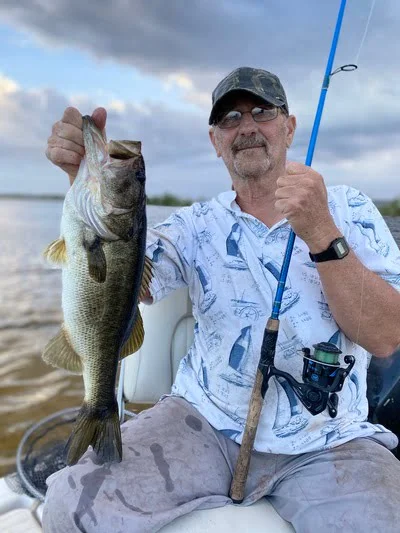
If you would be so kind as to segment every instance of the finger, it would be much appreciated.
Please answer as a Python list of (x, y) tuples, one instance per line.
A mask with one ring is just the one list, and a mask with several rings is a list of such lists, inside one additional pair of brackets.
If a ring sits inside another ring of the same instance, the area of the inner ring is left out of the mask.
[(74, 151), (67, 150), (63, 148), (57, 147), (48, 147), (46, 151), (46, 155), (51, 162), (63, 169), (67, 166), (79, 167), (82, 159), (82, 156)]
[[(70, 177), (70, 182), (72, 186), (72, 184), (77, 174), (80, 167), (80, 165), (68, 164), (67, 162), (66, 164), (58, 165), (60, 169), (66, 172)], [(49, 149), (46, 150), (46, 155), (49, 160), (52, 161), (51, 156), (49, 153)]]
[(305, 176), (301, 174), (293, 175), (295, 174), (288, 176), (282, 176), (277, 179), (277, 185), (279, 188), (282, 187), (291, 186), (299, 184), (304, 177)]
[(275, 201), (275, 207), (276, 211), (280, 213), (285, 216), (286, 216), (286, 212), (288, 211), (288, 207), (287, 202), (286, 200), (281, 199)]
[(303, 173), (307, 172), (310, 168), (310, 167), (305, 165), (302, 163), (293, 161), (289, 161), (286, 165), (286, 173), (289, 174), (294, 174)]
[(56, 137), (60, 138), (65, 139), (72, 142), (81, 147), (83, 147), (84, 142), (83, 141), (83, 135), (82, 130), (75, 126), (68, 123), (65, 123), (61, 121), (54, 124), (52, 132), (52, 137)]
[(59, 136), (51, 136), (48, 140), (48, 148), (61, 148), (70, 151), (78, 153), (82, 158), (85, 153), (84, 147), (68, 139), (65, 139)]
[(82, 130), (82, 116), (78, 109), (73, 107), (67, 107), (64, 112), (61, 122), (68, 124), (70, 124), (75, 127)]
[(281, 187), (277, 189), (275, 193), (275, 197), (276, 199), (280, 199), (293, 198), (298, 192), (298, 187), (296, 186), (284, 186), (286, 187)]
[(107, 117), (107, 112), (105, 108), (101, 107), (99, 107), (94, 110), (92, 114), (92, 117), (95, 123), (99, 129), (103, 131), (105, 128)]

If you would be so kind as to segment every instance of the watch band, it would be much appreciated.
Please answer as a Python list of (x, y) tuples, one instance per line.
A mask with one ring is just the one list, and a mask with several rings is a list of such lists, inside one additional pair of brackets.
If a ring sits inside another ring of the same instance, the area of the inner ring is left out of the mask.
[(347, 256), (349, 252), (349, 247), (345, 238), (343, 237), (339, 237), (331, 242), (329, 246), (326, 250), (316, 254), (309, 253), (310, 259), (314, 262), (323, 262), (333, 260), (338, 260), (343, 258)]

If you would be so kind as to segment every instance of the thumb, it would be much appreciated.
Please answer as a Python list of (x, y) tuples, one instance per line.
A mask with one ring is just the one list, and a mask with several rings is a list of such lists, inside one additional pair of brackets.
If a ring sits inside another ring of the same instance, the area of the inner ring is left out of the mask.
[(105, 129), (106, 121), (107, 117), (107, 113), (106, 109), (102, 107), (98, 107), (93, 111), (92, 116), (93, 119), (97, 127), (102, 131)]

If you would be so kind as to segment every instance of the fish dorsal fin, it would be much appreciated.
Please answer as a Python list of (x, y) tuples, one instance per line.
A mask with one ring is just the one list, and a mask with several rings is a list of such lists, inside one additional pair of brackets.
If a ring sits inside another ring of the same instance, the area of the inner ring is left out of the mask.
[(45, 362), (55, 367), (62, 368), (74, 373), (81, 374), (83, 370), (82, 360), (72, 347), (63, 325), (56, 336), (52, 338), (46, 346), (43, 352), (42, 357)]
[(144, 301), (147, 291), (149, 291), (149, 287), (151, 280), (153, 276), (153, 268), (151, 260), (146, 256), (145, 255), (145, 259), (143, 272), (141, 285), (139, 295), (139, 299)]
[(120, 358), (121, 359), (139, 350), (143, 343), (144, 338), (144, 334), (143, 321), (140, 312), (139, 308), (137, 308), (137, 312), (135, 322), (131, 332), (130, 336), (123, 346), (121, 351)]
[(50, 262), (59, 265), (64, 265), (67, 261), (67, 257), (66, 244), (64, 238), (59, 238), (49, 244), (43, 253), (44, 257)]

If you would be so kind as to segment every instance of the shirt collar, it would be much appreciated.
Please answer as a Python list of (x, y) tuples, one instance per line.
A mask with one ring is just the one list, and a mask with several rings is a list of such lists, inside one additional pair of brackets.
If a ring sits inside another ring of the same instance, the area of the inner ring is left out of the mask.
[(239, 206), (236, 202), (236, 191), (232, 190), (231, 190), (220, 193), (217, 197), (217, 201), (224, 207), (230, 211), (234, 211), (234, 212), (239, 214), (239, 213), (243, 214)]
[[(242, 211), (239, 205), (237, 204), (236, 199), (237, 194), (235, 190), (231, 190), (220, 193), (217, 197), (217, 200), (223, 207), (239, 216), (246, 218), (255, 219), (252, 215)], [(277, 222), (274, 226), (270, 228), (270, 230), (275, 229), (283, 225), (288, 223), (287, 219), (283, 217), (283, 219)]]

